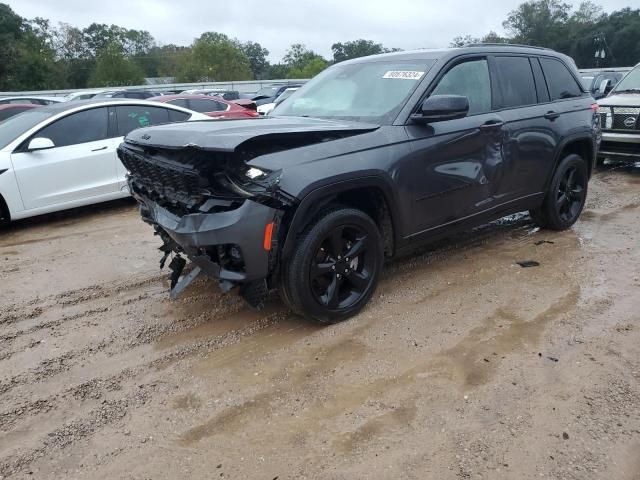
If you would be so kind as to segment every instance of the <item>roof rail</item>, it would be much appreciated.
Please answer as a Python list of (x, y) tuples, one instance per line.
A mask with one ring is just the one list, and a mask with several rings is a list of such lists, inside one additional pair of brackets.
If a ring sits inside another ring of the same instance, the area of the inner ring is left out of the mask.
[(470, 44), (466, 44), (465, 47), (477, 47), (492, 46), (515, 47), (529, 48), (533, 49), (548, 50), (552, 49), (545, 47), (534, 46), (521, 44), (505, 43), (472, 43)]

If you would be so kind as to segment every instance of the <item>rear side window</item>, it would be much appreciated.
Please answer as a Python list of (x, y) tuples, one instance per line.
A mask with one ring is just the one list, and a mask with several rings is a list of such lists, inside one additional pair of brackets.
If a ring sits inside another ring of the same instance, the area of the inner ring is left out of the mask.
[(124, 136), (138, 128), (169, 122), (169, 112), (166, 108), (143, 105), (128, 105), (124, 106), (119, 106), (115, 107), (117, 118), (117, 126), (118, 136)]
[(540, 58), (540, 62), (544, 73), (551, 98), (551, 100), (558, 100), (582, 96), (582, 92), (581, 88), (567, 67), (561, 62), (555, 59), (545, 58)]
[(226, 111), (226, 105), (221, 103), (214, 100), (202, 99), (190, 99), (190, 108), (195, 111), (203, 113), (205, 112), (209, 112)]
[(167, 102), (165, 103), (167, 103), (185, 108), (189, 108), (188, 101), (187, 99), (174, 99), (176, 100), (171, 100)]
[(491, 111), (491, 86), (487, 59), (479, 59), (465, 62), (454, 66), (443, 76), (434, 90), (430, 95), (457, 95), (466, 96), (469, 101), (469, 115), (484, 113)]
[(530, 63), (528, 57), (522, 57), (513, 56), (509, 57), (495, 57), (498, 81), (500, 86), (500, 93), (497, 102), (497, 108), (510, 108), (529, 105), (533, 105), (537, 103), (536, 87)]
[(172, 122), (186, 121), (187, 120), (191, 117), (191, 115), (187, 113), (174, 110), (168, 110), (169, 116), (169, 121)]
[(74, 113), (52, 123), (35, 134), (34, 137), (42, 137), (50, 139), (54, 143), (55, 147), (62, 147), (107, 139), (108, 123), (108, 115), (106, 106), (78, 112)]

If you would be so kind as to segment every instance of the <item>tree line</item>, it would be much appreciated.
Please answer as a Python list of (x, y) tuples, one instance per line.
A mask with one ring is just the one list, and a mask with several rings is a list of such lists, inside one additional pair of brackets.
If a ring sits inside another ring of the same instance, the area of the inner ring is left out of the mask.
[[(149, 32), (95, 23), (83, 29), (64, 23), (55, 26), (44, 18), (26, 19), (16, 14), (7, 4), (0, 4), (0, 85), (0, 91), (125, 86), (143, 84), (145, 77), (173, 77), (178, 82), (194, 82), (289, 78), (310, 78), (331, 64), (357, 57), (400, 50), (371, 40), (362, 39), (334, 43), (331, 48), (333, 57), (328, 59), (299, 43), (291, 45), (280, 63), (268, 62), (269, 51), (256, 41), (243, 42), (219, 32), (204, 32), (189, 45), (160, 45)], [(479, 39), (464, 34), (453, 39), (451, 47), (477, 42), (519, 43), (552, 48), (572, 56), (581, 68), (632, 65), (640, 61), (640, 9), (627, 8), (607, 14), (600, 6), (590, 1), (581, 2), (577, 8), (557, 0), (530, 0), (509, 13), (503, 24), (506, 37), (491, 31)]]

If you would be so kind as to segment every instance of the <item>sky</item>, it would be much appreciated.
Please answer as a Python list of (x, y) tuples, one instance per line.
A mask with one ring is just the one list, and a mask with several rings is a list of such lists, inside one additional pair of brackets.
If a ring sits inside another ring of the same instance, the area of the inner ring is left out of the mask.
[[(503, 34), (502, 22), (510, 11), (516, 8), (523, 0), (261, 0), (109, 0), (105, 1), (77, 0), (0, 0), (10, 5), (15, 12), (26, 18), (43, 17), (55, 23), (62, 22), (83, 28), (93, 23), (113, 24), (131, 29), (145, 30), (151, 33), (158, 43), (188, 45), (204, 31), (214, 31), (224, 33), (241, 41), (255, 40), (270, 51), (269, 60), (278, 63), (292, 43), (301, 43), (327, 58), (332, 58), (331, 47), (333, 43), (363, 38), (382, 43), (386, 47), (395, 47), (405, 49), (446, 47), (455, 36), (468, 34), (479, 37), (492, 30)], [(608, 12), (631, 6), (632, 0), (595, 0)], [(579, 1), (564, 0), (577, 5)]]

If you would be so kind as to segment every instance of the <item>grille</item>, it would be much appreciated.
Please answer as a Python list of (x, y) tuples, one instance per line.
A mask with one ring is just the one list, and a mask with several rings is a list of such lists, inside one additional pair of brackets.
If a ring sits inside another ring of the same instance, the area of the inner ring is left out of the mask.
[(168, 165), (162, 165), (157, 162), (150, 162), (141, 155), (125, 150), (120, 157), (125, 167), (134, 179), (154, 191), (162, 197), (173, 198), (189, 207), (199, 203), (208, 193), (205, 183), (194, 168), (186, 168), (181, 171)]
[[(180, 215), (204, 209), (208, 211), (221, 211), (230, 210), (238, 207), (239, 196), (222, 190), (219, 185), (208, 180), (212, 175), (206, 168), (211, 166), (212, 162), (191, 158), (181, 158), (179, 153), (175, 154), (170, 158), (167, 152), (143, 152), (125, 147), (120, 147), (118, 151), (120, 160), (128, 171), (135, 190), (139, 191), (169, 210)], [(172, 158), (177, 155), (176, 159)]]
[(633, 131), (640, 131), (640, 107), (599, 107), (599, 112), (602, 128), (612, 130)]

